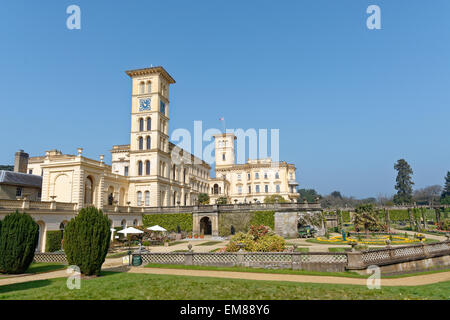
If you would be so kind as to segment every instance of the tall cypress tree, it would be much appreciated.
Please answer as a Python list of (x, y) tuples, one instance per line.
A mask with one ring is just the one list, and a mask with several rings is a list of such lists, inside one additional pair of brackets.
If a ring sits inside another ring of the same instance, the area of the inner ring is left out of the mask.
[(69, 264), (78, 266), (82, 274), (87, 275), (100, 275), (101, 267), (104, 262), (109, 248), (111, 232), (111, 224), (107, 216), (100, 210), (94, 207), (88, 207), (80, 210), (79, 214), (68, 223), (64, 231), (64, 240), (63, 245)]
[(28, 214), (17, 212), (10, 214), (5, 217), (0, 225), (0, 272), (12, 274), (17, 274), (24, 273), (32, 262), (34, 257), (35, 250), (38, 242), (39, 232), (39, 226)]
[(442, 198), (450, 197), (450, 171), (448, 171), (446, 176), (445, 178), (445, 182), (441, 197)]
[(412, 169), (405, 159), (401, 159), (394, 165), (394, 169), (398, 171), (395, 188), (397, 191), (397, 193), (394, 197), (394, 203), (399, 204), (404, 204), (402, 203), (408, 204), (412, 202), (412, 185), (414, 184), (411, 177), (413, 173)]

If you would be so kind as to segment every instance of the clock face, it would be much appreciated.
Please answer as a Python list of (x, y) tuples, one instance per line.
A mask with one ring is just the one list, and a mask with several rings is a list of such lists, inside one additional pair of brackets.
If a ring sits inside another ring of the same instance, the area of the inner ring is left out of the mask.
[(146, 111), (150, 110), (151, 99), (149, 98), (145, 98), (147, 99), (140, 99), (139, 102), (139, 111)]

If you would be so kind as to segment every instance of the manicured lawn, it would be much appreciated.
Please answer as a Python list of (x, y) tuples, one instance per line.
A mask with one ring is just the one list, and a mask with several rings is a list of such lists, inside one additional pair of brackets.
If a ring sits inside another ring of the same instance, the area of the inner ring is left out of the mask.
[[(284, 274), (303, 275), (326, 276), (346, 277), (357, 278), (368, 278), (369, 275), (361, 275), (355, 272), (346, 271), (344, 272), (329, 272), (309, 271), (303, 270), (281, 269), (267, 269), (261, 268), (239, 267), (223, 267), (207, 266), (193, 265), (159, 264), (148, 264), (144, 266), (147, 268), (179, 269), (196, 270), (228, 271), (235, 272), (267, 273), (270, 274)], [(382, 278), (398, 278), (409, 277), (419, 275), (423, 275), (435, 273), (446, 272), (450, 271), (450, 267), (446, 269), (439, 269), (426, 271), (422, 272), (412, 273), (397, 275), (390, 275), (388, 276), (382, 275)]]
[(333, 248), (328, 248), (328, 251), (331, 252), (348, 252), (346, 251), (351, 250), (351, 248), (341, 247), (331, 247)]
[(84, 299), (88, 300), (99, 299), (125, 299), (156, 300), (160, 299), (175, 300), (196, 299), (200, 300), (207, 299), (217, 300), (224, 299), (250, 299), (254, 300), (281, 299), (417, 299), (449, 299), (450, 281), (431, 285), (412, 287), (384, 287), (380, 290), (369, 290), (365, 286), (299, 283), (212, 278), (163, 275), (136, 274), (104, 272), (102, 277), (81, 281), (81, 290), (69, 290), (66, 286), (66, 278), (36, 281), (12, 285), (0, 286), (0, 299), (15, 299), (20, 300), (29, 299), (33, 300), (38, 299)]
[(222, 243), (222, 241), (207, 241), (207, 242), (195, 245), (198, 246), (210, 246)]
[(305, 247), (307, 248), (302, 247), (298, 247), (296, 250), (296, 252), (300, 252), (305, 253), (309, 252), (309, 248)]
[(125, 252), (122, 252), (110, 254), (107, 255), (106, 258), (118, 258), (123, 257), (128, 255), (128, 251), (123, 251)]

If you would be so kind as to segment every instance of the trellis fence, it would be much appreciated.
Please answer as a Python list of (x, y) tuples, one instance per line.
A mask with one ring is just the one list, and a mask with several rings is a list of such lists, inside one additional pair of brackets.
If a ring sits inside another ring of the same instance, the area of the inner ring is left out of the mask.
[[(450, 255), (450, 240), (437, 243), (390, 247), (381, 249), (338, 253), (314, 252), (303, 253), (297, 252), (281, 252), (271, 253), (265, 252), (207, 253), (197, 253), (192, 251), (167, 253), (147, 253), (141, 255), (143, 265), (150, 264), (170, 264), (227, 267), (237, 266), (274, 269), (288, 269), (317, 271), (338, 272), (350, 269), (353, 270), (364, 269), (371, 265), (381, 266)], [(34, 262), (67, 263), (65, 253), (35, 253)]]

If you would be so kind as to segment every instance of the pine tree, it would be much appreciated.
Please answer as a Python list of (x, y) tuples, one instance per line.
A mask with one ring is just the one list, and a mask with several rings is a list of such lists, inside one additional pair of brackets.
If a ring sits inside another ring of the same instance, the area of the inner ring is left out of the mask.
[(447, 197), (450, 197), (450, 171), (448, 171), (446, 176), (445, 178), (445, 182), (441, 197), (443, 199)]
[(63, 244), (67, 259), (69, 264), (78, 266), (82, 274), (87, 275), (100, 275), (101, 267), (104, 262), (109, 248), (111, 232), (111, 224), (107, 216), (100, 210), (94, 207), (88, 207), (80, 210), (78, 215), (69, 222), (65, 228), (64, 233), (64, 240)]
[(5, 217), (0, 225), (0, 273), (17, 274), (24, 273), (32, 262), (38, 241), (39, 233), (39, 226), (28, 214), (17, 212), (10, 214)]
[(396, 204), (411, 203), (412, 201), (412, 191), (413, 193), (412, 186), (413, 184), (411, 176), (413, 172), (409, 164), (403, 159), (399, 159), (393, 168), (398, 171), (395, 188), (397, 192), (393, 199)]

